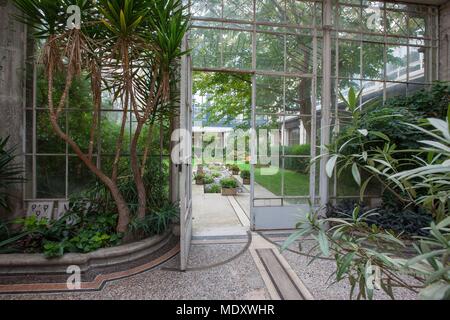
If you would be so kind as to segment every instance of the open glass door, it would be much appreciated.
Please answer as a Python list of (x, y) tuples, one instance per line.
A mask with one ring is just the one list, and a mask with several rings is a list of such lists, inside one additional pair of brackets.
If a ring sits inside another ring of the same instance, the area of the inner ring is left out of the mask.
[[(180, 107), (180, 135), (179, 139), (180, 147), (180, 163), (179, 171), (180, 177), (179, 181), (180, 193), (180, 242), (181, 270), (186, 270), (187, 266), (191, 242), (192, 232), (192, 102), (192, 79), (191, 56), (187, 55), (182, 58), (181, 65), (181, 73), (180, 77), (181, 82)], [(185, 51), (188, 47), (188, 37), (186, 36), (183, 42), (182, 50)]]

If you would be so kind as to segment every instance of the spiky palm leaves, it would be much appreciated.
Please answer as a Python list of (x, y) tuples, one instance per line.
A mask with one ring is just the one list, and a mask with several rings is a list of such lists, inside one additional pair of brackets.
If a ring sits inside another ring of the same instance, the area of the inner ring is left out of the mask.
[(22, 177), (20, 176), (22, 172), (22, 167), (19, 165), (14, 163), (15, 156), (14, 153), (14, 148), (7, 148), (7, 145), (9, 138), (4, 139), (0, 138), (0, 207), (5, 209), (10, 210), (8, 199), (10, 195), (9, 194), (8, 189), (13, 185), (19, 183), (23, 181)]
[[(185, 53), (180, 50), (182, 40), (188, 28), (188, 19), (181, 0), (100, 0), (96, 1), (82, 0), (14, 0), (15, 4), (24, 14), (18, 18), (33, 28), (35, 37), (44, 43), (40, 61), (44, 64), (48, 81), (48, 91), (50, 118), (53, 128), (58, 135), (69, 144), (78, 156), (110, 190), (117, 204), (119, 212), (118, 232), (125, 232), (130, 220), (130, 212), (117, 186), (117, 165), (121, 156), (125, 125), (127, 121), (128, 110), (132, 110), (137, 123), (131, 146), (131, 163), (139, 195), (139, 217), (146, 214), (145, 186), (142, 180), (143, 163), (139, 162), (137, 146), (143, 127), (165, 106), (170, 94), (170, 68), (174, 61)], [(93, 119), (90, 136), (89, 150), (83, 150), (58, 126), (58, 117), (65, 107), (73, 79), (85, 74), (90, 75), (94, 102)], [(122, 103), (123, 110), (122, 129), (117, 141), (115, 159), (111, 176), (107, 176), (92, 160), (98, 115), (101, 103), (101, 93), (106, 90), (113, 94), (115, 100)], [(70, 5), (78, 5), (81, 10), (81, 29), (68, 29), (66, 25), (69, 15), (65, 12)], [(65, 88), (60, 98), (56, 102), (53, 93), (53, 77), (60, 72), (64, 73), (66, 78)]]

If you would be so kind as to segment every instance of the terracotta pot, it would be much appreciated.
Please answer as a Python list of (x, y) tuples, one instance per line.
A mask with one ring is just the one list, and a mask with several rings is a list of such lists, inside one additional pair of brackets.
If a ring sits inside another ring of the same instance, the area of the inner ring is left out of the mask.
[(196, 185), (204, 185), (204, 183), (203, 179), (199, 180), (196, 180)]
[(248, 178), (244, 179), (243, 180), (243, 184), (246, 185), (250, 185), (251, 183), (251, 179), (250, 178), (246, 179)]
[(222, 188), (222, 196), (236, 196), (237, 194), (237, 188)]

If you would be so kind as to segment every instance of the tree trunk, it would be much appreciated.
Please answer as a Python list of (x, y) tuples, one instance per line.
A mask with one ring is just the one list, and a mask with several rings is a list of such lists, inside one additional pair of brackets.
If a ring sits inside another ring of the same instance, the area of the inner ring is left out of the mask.
[(87, 156), (85, 155), (74, 141), (62, 131), (57, 122), (57, 119), (55, 115), (51, 115), (50, 118), (52, 126), (57, 135), (61, 137), (64, 141), (70, 145), (73, 150), (77, 155), (90, 170), (108, 187), (115, 202), (118, 210), (119, 217), (117, 226), (116, 230), (120, 233), (126, 233), (130, 222), (130, 212), (127, 204), (116, 184), (109, 178), (89, 160)]

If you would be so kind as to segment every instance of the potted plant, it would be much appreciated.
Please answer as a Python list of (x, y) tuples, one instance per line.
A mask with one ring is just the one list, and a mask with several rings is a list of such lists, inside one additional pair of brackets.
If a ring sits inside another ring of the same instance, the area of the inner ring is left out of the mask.
[(237, 191), (238, 185), (237, 181), (233, 178), (226, 178), (221, 180), (222, 194), (224, 196), (233, 196), (237, 195)]
[(214, 182), (214, 178), (210, 175), (205, 175), (203, 181), (204, 185), (206, 185), (213, 184)]
[(233, 175), (239, 175), (240, 170), (239, 166), (235, 165), (232, 165), (230, 169)]
[(204, 184), (205, 176), (203, 173), (197, 173), (195, 176), (196, 185), (202, 185)]
[(244, 186), (245, 185), (250, 185), (251, 181), (251, 174), (249, 170), (243, 170), (242, 172), (241, 170), (240, 177), (242, 178)]

